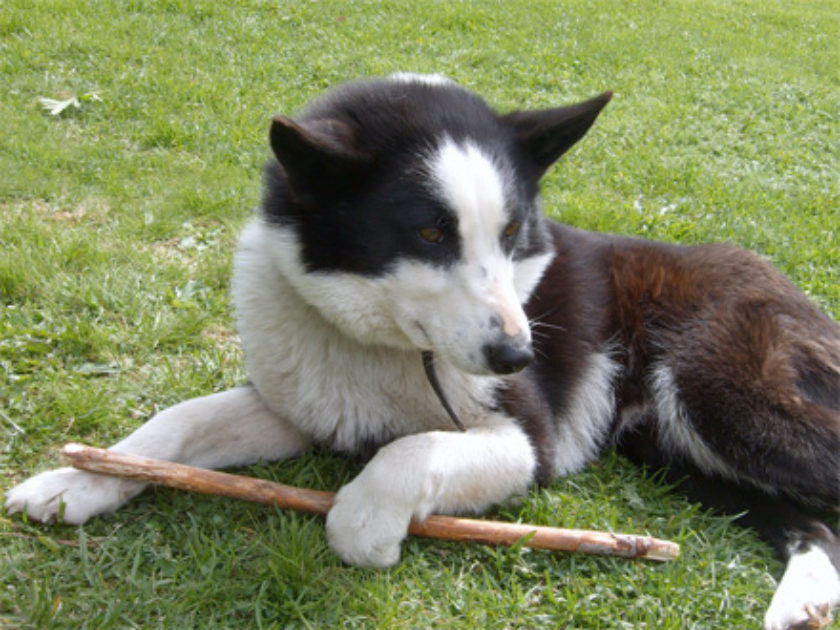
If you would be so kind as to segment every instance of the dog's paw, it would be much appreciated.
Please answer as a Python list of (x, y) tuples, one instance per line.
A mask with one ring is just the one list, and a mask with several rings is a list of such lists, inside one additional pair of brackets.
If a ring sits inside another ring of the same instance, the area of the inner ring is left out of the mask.
[(765, 616), (764, 623), (765, 630), (820, 629), (832, 622), (831, 610), (840, 600), (840, 576), (825, 553), (820, 548), (816, 547), (804, 553), (794, 555), (789, 562), (787, 569), (775, 593)]
[(818, 630), (827, 626), (831, 623), (832, 617), (829, 603), (824, 603), (819, 605), (808, 603), (799, 603), (792, 609), (769, 609), (764, 621), (765, 630)]
[(26, 511), (28, 518), (43, 522), (58, 520), (73, 524), (81, 524), (95, 516), (112, 512), (142, 490), (144, 483), (89, 473), (67, 467), (44, 472), (32, 477), (6, 492), (6, 510), (10, 513)]
[(340, 490), (328, 515), (326, 523), (326, 529), (329, 542), (334, 551), (347, 563), (367, 567), (386, 567), (396, 564), (400, 557), (400, 544), (407, 534), (412, 511), (410, 507), (391, 504), (380, 494), (376, 493), (363, 479), (357, 479)]

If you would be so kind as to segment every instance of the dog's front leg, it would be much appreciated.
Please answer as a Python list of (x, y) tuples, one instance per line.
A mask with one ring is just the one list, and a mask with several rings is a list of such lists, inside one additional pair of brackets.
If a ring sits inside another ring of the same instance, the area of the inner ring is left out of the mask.
[(331, 546), (345, 562), (365, 566), (383, 567), (397, 563), (400, 555), (400, 546), (412, 518), (422, 519), (432, 513), (479, 512), (516, 494), (525, 492), (534, 479), (536, 464), (534, 452), (524, 432), (509, 417), (492, 416), (481, 425), (464, 432), (430, 432), (403, 437), (382, 448), (355, 479), (340, 490), (327, 519), (327, 532)]
[[(280, 459), (298, 454), (306, 445), (306, 441), (293, 426), (272, 412), (252, 387), (241, 387), (235, 389), (189, 400), (163, 410), (126, 438), (113, 446), (111, 450), (211, 468), (218, 468)], [(25, 510), (30, 518), (40, 521), (48, 521), (60, 518), (69, 523), (82, 523), (94, 516), (113, 511), (143, 490), (145, 483), (86, 472), (65, 467), (41, 473), (10, 489), (6, 496), (6, 509), (11, 513)]]

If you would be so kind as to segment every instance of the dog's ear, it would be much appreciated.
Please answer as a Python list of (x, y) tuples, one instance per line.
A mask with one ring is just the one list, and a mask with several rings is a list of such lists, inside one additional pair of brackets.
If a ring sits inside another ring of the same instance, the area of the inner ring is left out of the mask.
[(283, 115), (277, 115), (272, 120), (269, 133), (272, 150), (286, 173), (293, 189), (303, 189), (311, 185), (323, 185), (324, 177), (346, 175), (352, 173), (366, 162), (367, 156), (357, 148), (356, 131), (349, 123), (334, 119), (318, 119), (299, 123)]
[(600, 112), (612, 98), (612, 92), (605, 92), (599, 96), (578, 104), (545, 110), (525, 111), (515, 111), (502, 116), (502, 120), (513, 127), (516, 139), (525, 152), (533, 161), (541, 175), (574, 144), (584, 136), (594, 122)]

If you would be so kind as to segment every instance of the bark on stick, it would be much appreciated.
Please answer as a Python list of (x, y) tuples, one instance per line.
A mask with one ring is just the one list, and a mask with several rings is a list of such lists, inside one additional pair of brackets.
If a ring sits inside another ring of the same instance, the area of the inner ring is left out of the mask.
[[(75, 468), (97, 473), (144, 481), (188, 491), (217, 495), (314, 514), (326, 515), (333, 503), (334, 493), (300, 488), (260, 479), (205, 469), (76, 444), (68, 444), (61, 451), (62, 458)], [(666, 561), (676, 559), (680, 552), (679, 544), (651, 537), (592, 530), (582, 530), (433, 515), (422, 521), (412, 521), (408, 532), (414, 535), (451, 540), (510, 546), (520, 542), (525, 546), (544, 549)]]

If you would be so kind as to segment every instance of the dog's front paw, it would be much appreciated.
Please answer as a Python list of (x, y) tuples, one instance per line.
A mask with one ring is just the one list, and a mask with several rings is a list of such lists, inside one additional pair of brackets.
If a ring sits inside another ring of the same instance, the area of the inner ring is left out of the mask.
[(831, 610), (840, 600), (840, 575), (823, 550), (818, 547), (813, 547), (807, 552), (794, 555), (789, 562), (785, 573), (774, 595), (764, 619), (765, 630), (819, 629), (829, 625), (832, 620)]
[(400, 557), (400, 543), (406, 535), (411, 516), (411, 507), (395, 505), (386, 501), (382, 494), (378, 494), (360, 478), (340, 489), (326, 522), (327, 535), (332, 548), (346, 563), (369, 567), (386, 567), (396, 564)]
[(32, 477), (6, 492), (6, 510), (10, 513), (25, 511), (29, 518), (43, 522), (47, 522), (59, 519), (72, 524), (81, 524), (94, 516), (112, 512), (142, 490), (144, 483), (89, 473), (67, 467), (44, 472)]

